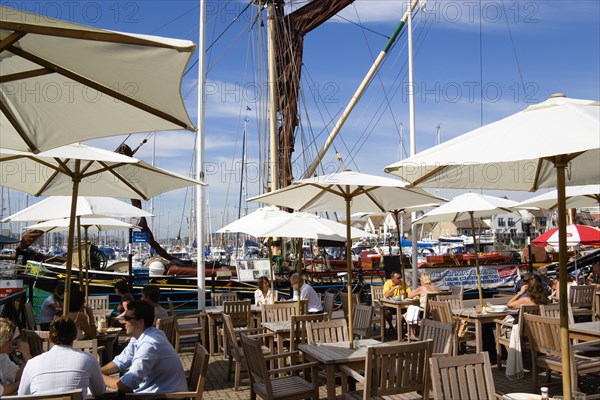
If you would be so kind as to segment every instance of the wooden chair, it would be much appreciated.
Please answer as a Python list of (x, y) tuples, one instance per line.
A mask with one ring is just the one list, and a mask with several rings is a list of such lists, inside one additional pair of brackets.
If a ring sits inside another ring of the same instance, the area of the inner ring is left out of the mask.
[(329, 320), (331, 320), (335, 303), (335, 300), (336, 294), (331, 292), (325, 292), (324, 296), (323, 305), (323, 312), (327, 314)]
[(176, 345), (176, 328), (175, 326), (177, 322), (175, 317), (171, 316), (163, 319), (158, 319), (156, 323), (157, 328), (163, 331), (171, 344), (175, 349)]
[[(223, 314), (230, 315), (232, 324), (234, 330), (247, 330), (251, 325), (252, 320), (251, 307), (251, 300), (243, 300), (239, 301), (223, 301)], [(227, 346), (227, 342), (223, 340), (223, 328), (220, 328), (218, 334), (218, 340), (225, 354), (227, 353), (226, 346)]]
[(464, 286), (450, 286), (450, 291), (453, 296), (456, 296), (462, 300), (464, 295)]
[[(539, 315), (550, 318), (560, 318), (560, 310), (559, 303), (552, 303), (554, 304), (540, 305), (538, 310), (540, 310)], [(567, 307), (568, 309), (568, 320), (569, 324), (574, 324), (574, 318), (572, 308), (569, 303)]]
[(494, 320), (496, 327), (495, 333), (496, 339), (497, 364), (498, 370), (502, 370), (502, 346), (508, 351), (510, 344), (510, 340), (511, 332), (515, 325), (518, 324), (518, 334), (520, 339), (522, 351), (528, 347), (525, 325), (526, 323), (523, 317), (524, 313), (540, 315), (540, 306), (536, 305), (522, 305), (519, 310), (519, 313), (516, 319), (513, 323), (502, 320)]
[(373, 335), (373, 327), (374, 309), (371, 305), (358, 304), (353, 305), (353, 334), (358, 337), (362, 339), (367, 338), (371, 338)]
[[(315, 400), (319, 400), (319, 390), (317, 369), (318, 363), (314, 362), (294, 365), (283, 368), (268, 370), (266, 365), (266, 361), (274, 358), (289, 358), (293, 360), (297, 359), (298, 353), (290, 352), (265, 357), (261, 347), (261, 343), (259, 339), (252, 338), (242, 333), (240, 335), (242, 347), (247, 360), (247, 364), (250, 376), (251, 386), (250, 398), (254, 399), (257, 395), (266, 400), (284, 399), (289, 400), (311, 398)], [(307, 370), (311, 371), (309, 380), (296, 374), (292, 374), (283, 376), (277, 376), (284, 372), (306, 371)]]
[(238, 297), (237, 292), (219, 292), (221, 293), (213, 292), (215, 293), (211, 293), (211, 305), (214, 306), (222, 306), (225, 301), (237, 301)]
[(373, 283), (370, 287), (371, 295), (371, 300), (372, 306), (376, 307), (380, 305), (380, 301), (383, 297), (383, 285), (373, 285)]
[(328, 320), (327, 314), (323, 313), (323, 314), (295, 315), (291, 316), (290, 344), (290, 351), (298, 351), (298, 344), (308, 343), (307, 322), (320, 322)]
[(461, 355), (452, 357), (431, 357), (430, 362), (433, 395), (433, 399), (456, 400), (469, 399), (474, 400), (479, 399), (484, 400), (488, 400), (501, 397), (495, 393), (495, 389), (488, 352), (481, 352), (481, 353)]
[(72, 345), (73, 349), (80, 350), (91, 354), (95, 356), (101, 364), (102, 358), (102, 351), (106, 350), (104, 346), (98, 346), (98, 343), (97, 339), (88, 339), (84, 340), (75, 340)]
[(198, 400), (202, 399), (209, 362), (209, 355), (205, 348), (198, 343), (196, 343), (189, 373), (187, 380), (188, 386), (188, 392), (158, 393), (141, 393), (139, 394), (129, 393), (125, 395), (125, 399), (133, 400), (156, 399), (180, 399), (184, 398)]
[(574, 318), (582, 317), (589, 318), (593, 318), (593, 307), (596, 290), (596, 285), (578, 285), (569, 287), (569, 304), (571, 305)]
[(428, 360), (431, 356), (432, 346), (432, 340), (422, 342), (404, 343), (393, 345), (368, 347), (365, 362), (364, 375), (344, 365), (340, 366), (340, 370), (363, 385), (363, 391), (353, 391), (345, 393), (346, 399), (357, 400), (364, 400), (384, 398), (388, 399), (395, 395), (403, 395), (398, 397), (404, 399), (429, 399), (428, 383), (429, 379), (429, 366)]
[(347, 341), (350, 341), (348, 327), (346, 321), (342, 319), (336, 319), (336, 320), (317, 322), (307, 322), (306, 329), (307, 327), (307, 337), (308, 343), (327, 343)]
[[(348, 297), (347, 293), (340, 293), (341, 302), (343, 311), (344, 317), (347, 322), (348, 319), (348, 313), (349, 309), (348, 302)], [(351, 298), (352, 306), (353, 306), (360, 303), (360, 294), (352, 294)]]
[[(434, 321), (439, 321), (445, 323), (450, 323), (456, 326), (456, 320), (453, 315), (452, 311), (452, 307), (449, 301), (430, 301), (429, 305), (431, 316)], [(466, 345), (467, 342), (473, 342), (476, 338), (475, 332), (469, 331), (462, 337), (458, 337), (457, 335), (454, 335), (455, 341), (454, 345), (456, 350), (454, 350), (455, 354), (457, 353), (459, 348), (462, 345)]]
[(90, 308), (94, 310), (106, 310), (110, 309), (109, 304), (109, 297), (108, 295), (104, 295), (102, 296), (89, 296), (88, 299), (87, 303)]
[(24, 305), (26, 328), (30, 330), (36, 330), (37, 326), (35, 320), (32, 303), (27, 301)]
[[(261, 314), (262, 322), (270, 322), (291, 321), (291, 316), (297, 314), (297, 302), (293, 301), (286, 301), (284, 302), (277, 302), (274, 304), (266, 304), (262, 306)], [(301, 304), (301, 308), (302, 314), (307, 314), (307, 301), (303, 301)]]
[(432, 350), (432, 355), (455, 355), (456, 351), (454, 344), (456, 332), (455, 334), (454, 324), (427, 319), (422, 321), (421, 329), (419, 333), (419, 341), (432, 340), (433, 345)]
[(175, 332), (174, 340), (173, 344), (176, 351), (179, 352), (183, 350), (191, 350), (195, 349), (195, 345), (198, 341), (198, 337), (204, 337), (206, 332), (204, 324), (205, 314), (201, 313), (185, 314), (177, 315), (173, 301), (169, 297), (168, 300), (169, 316), (175, 318), (175, 322), (174, 326)]
[(33, 395), (24, 395), (4, 396), (1, 398), (6, 399), (33, 400), (83, 400), (83, 392), (81, 388), (77, 390), (60, 393), (53, 394)]
[(34, 331), (25, 329), (23, 333), (25, 341), (28, 343), (30, 351), (32, 357), (35, 357), (41, 354), (45, 351), (43, 346), (43, 342), (41, 337)]
[[(224, 340), (228, 343), (224, 348), (229, 359), (228, 366), (228, 380), (230, 380), (234, 362), (235, 362), (234, 389), (236, 391), (238, 390), (241, 379), (242, 366), (244, 366), (246, 362), (245, 354), (238, 341), (238, 335), (244, 330), (236, 330), (233, 323), (233, 319), (231, 315), (223, 313), (223, 320)], [(261, 346), (263, 353), (269, 354), (273, 351), (269, 347)], [(265, 337), (268, 335), (262, 334), (257, 334), (252, 337)], [(257, 331), (255, 330), (246, 329), (246, 333)]]
[[(524, 314), (526, 324), (527, 334), (529, 338), (532, 363), (533, 386), (537, 391), (538, 387), (538, 366), (548, 371), (561, 372), (563, 359), (562, 360), (560, 333), (560, 320), (557, 318), (550, 318), (528, 314)], [(589, 373), (600, 372), (600, 362), (593, 358), (583, 356), (577, 353), (578, 348), (588, 346), (584, 341), (581, 345), (575, 344), (570, 344), (571, 363), (572, 379), (572, 391), (578, 391), (578, 376)], [(547, 373), (548, 381), (550, 381), (551, 375)]]

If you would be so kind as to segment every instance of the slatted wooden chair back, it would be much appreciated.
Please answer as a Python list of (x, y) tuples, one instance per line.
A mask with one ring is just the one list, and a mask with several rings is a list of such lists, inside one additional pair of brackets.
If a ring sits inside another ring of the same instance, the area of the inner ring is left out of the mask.
[(516, 321), (518, 324), (518, 334), (522, 341), (526, 335), (526, 327), (525, 329), (526, 323), (525, 319), (523, 316), (524, 314), (539, 315), (541, 313), (539, 305), (522, 305), (519, 310), (519, 313)]
[(373, 328), (373, 319), (374, 311), (373, 307), (369, 305), (359, 304), (355, 304), (353, 308), (353, 334), (362, 338), (369, 338), (372, 336)]
[(307, 335), (308, 343), (314, 344), (315, 343), (332, 343), (336, 342), (349, 341), (349, 336), (348, 327), (346, 321), (342, 319), (337, 319), (333, 320), (320, 322), (307, 322)]
[(456, 296), (462, 300), (464, 295), (464, 286), (450, 286), (450, 291), (452, 294), (452, 295)]
[(431, 318), (436, 321), (447, 323), (453, 323), (453, 319), (452, 308), (450, 303), (446, 301), (429, 301), (428, 305), (430, 312)]
[(468, 354), (459, 356), (445, 357), (433, 357), (430, 359), (431, 373), (431, 378), (433, 386), (433, 399), (459, 400), (464, 399), (479, 400), (496, 399), (492, 367), (490, 363), (490, 358), (487, 352)]
[(105, 295), (101, 296), (89, 296), (88, 299), (88, 306), (94, 310), (107, 310), (110, 308), (109, 305), (109, 297), (108, 295)]
[(196, 343), (195, 345), (193, 358), (188, 377), (188, 390), (196, 395), (191, 397), (197, 400), (202, 399), (209, 362), (209, 355), (207, 351), (200, 343)]
[(211, 293), (211, 305), (214, 306), (222, 306), (225, 301), (237, 301), (238, 297), (237, 292), (226, 292), (218, 293), (214, 292), (216, 293)]
[(156, 325), (158, 329), (162, 330), (173, 347), (175, 348), (176, 330), (176, 326), (177, 322), (175, 317), (171, 316), (166, 318), (160, 319), (157, 320)]
[(257, 339), (251, 338), (242, 333), (240, 333), (240, 339), (246, 360), (246, 364), (250, 375), (251, 385), (264, 385), (264, 389), (271, 399), (273, 396), (273, 390), (269, 374), (260, 341)]
[(3, 396), (3, 399), (9, 400), (13, 399), (26, 400), (83, 400), (83, 394), (82, 389), (77, 389), (79, 390), (70, 391), (62, 393), (48, 394), (23, 395), (7, 396)]
[(569, 304), (574, 308), (586, 308), (591, 310), (593, 306), (596, 289), (596, 285), (575, 285), (569, 287)]
[(332, 319), (332, 316), (335, 303), (335, 293), (327, 292), (325, 292), (323, 300), (323, 312), (327, 314), (328, 318), (328, 319)]
[[(539, 308), (539, 315), (544, 317), (553, 318), (560, 318), (560, 303), (552, 303), (554, 304), (540, 305)], [(568, 318), (569, 324), (574, 323), (574, 320), (572, 308), (570, 304), (567, 305), (568, 311)]]
[(432, 354), (445, 355), (454, 355), (455, 351), (454, 341), (455, 331), (454, 324), (426, 319), (427, 320), (422, 320), (422, 322), (419, 334), (419, 341), (432, 340)]
[(227, 301), (223, 302), (223, 313), (229, 315), (231, 319), (234, 328), (247, 328), (251, 321), (251, 300), (243, 300), (241, 301)]
[(84, 340), (75, 340), (73, 343), (73, 349), (79, 350), (92, 354), (95, 356), (99, 355), (98, 354), (98, 348), (97, 339), (88, 339)]
[(495, 389), (488, 352), (480, 352), (482, 353), (469, 354), (450, 357), (431, 357), (430, 363), (433, 393), (433, 398), (437, 399), (454, 400), (468, 399), (475, 400), (479, 399), (484, 400), (492, 399), (496, 398)]
[(27, 327), (27, 329), (34, 330), (38, 329), (35, 320), (32, 303), (27, 301), (24, 305), (25, 318)]
[(524, 314), (526, 325), (527, 334), (532, 351), (553, 357), (561, 358), (560, 329), (560, 322), (559, 318), (555, 318), (528, 314)]
[(25, 341), (28, 343), (30, 351), (32, 357), (35, 357), (41, 354), (45, 351), (43, 347), (43, 342), (41, 338), (35, 331), (26, 329), (22, 331), (23, 333)]
[[(297, 314), (297, 302), (289, 301), (284, 302), (277, 302), (274, 304), (267, 304), (263, 305), (261, 312), (262, 322), (272, 322), (291, 321), (291, 316)], [(303, 311), (303, 303), (301, 306), (301, 311)], [(305, 311), (303, 314), (307, 314)]]
[(380, 302), (380, 301), (383, 297), (383, 285), (372, 285), (370, 286), (371, 296), (371, 301), (373, 306), (379, 306)]
[(230, 352), (234, 360), (241, 362), (243, 357), (239, 347), (238, 339), (238, 334), (235, 329), (231, 316), (231, 315), (223, 313), (222, 315), (223, 323), (223, 331), (224, 339), (226, 342), (225, 348)]
[(430, 358), (432, 349), (432, 341), (405, 343), (394, 345), (368, 347), (365, 363), (365, 382), (363, 392), (363, 399), (377, 398), (418, 391), (422, 393), (428, 393), (429, 369), (428, 359)]
[[(348, 297), (347, 293), (340, 293), (341, 302), (344, 316), (345, 319), (348, 320), (348, 313), (349, 309), (348, 302)], [(353, 306), (360, 303), (360, 294), (352, 294), (351, 298), (352, 306)]]
[(294, 351), (298, 350), (298, 345), (308, 343), (307, 322), (321, 322), (329, 320), (327, 314), (323, 313), (321, 314), (297, 315), (291, 315), (290, 345), (290, 350)]

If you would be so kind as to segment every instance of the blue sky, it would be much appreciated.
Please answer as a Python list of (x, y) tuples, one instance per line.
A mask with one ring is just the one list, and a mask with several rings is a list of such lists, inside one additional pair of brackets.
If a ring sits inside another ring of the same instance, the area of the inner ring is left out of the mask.
[[(600, 3), (594, 0), (578, 1), (428, 1), (428, 13), (418, 12), (414, 21), (417, 152), (435, 144), (438, 124), (443, 141), (516, 112), (557, 92), (563, 92), (572, 98), (600, 99)], [(239, 178), (229, 182), (230, 176), (238, 177), (244, 115), (248, 118), (248, 159), (253, 164), (248, 173), (256, 177), (259, 152), (259, 125), (264, 124), (253, 88), (261, 85), (256, 60), (265, 58), (258, 44), (256, 29), (250, 31), (251, 15), (257, 12), (254, 5), (241, 15), (247, 1), (207, 0), (208, 17), (207, 44), (212, 46), (208, 54), (208, 92), (206, 108), (206, 152), (210, 222), (213, 231), (238, 215)], [(294, 159), (297, 179), (302, 171), (302, 139), (310, 143), (315, 135), (319, 148), (340, 110), (344, 108), (407, 7), (397, 0), (357, 0), (337, 16), (308, 35), (305, 42), (302, 90), (301, 132), (297, 135)], [(348, 168), (382, 176), (384, 167), (398, 160), (400, 123), (404, 126), (404, 147), (408, 153), (409, 122), (407, 94), (407, 38), (402, 34), (377, 76), (347, 122), (334, 146)], [(188, 39), (198, 43), (198, 1), (3, 1), (3, 5), (107, 29)], [(195, 138), (191, 132), (161, 132), (156, 135), (157, 166), (189, 175)], [(176, 235), (181, 224), (185, 236), (188, 221), (181, 222), (182, 215), (187, 216), (190, 200), (185, 201), (185, 190), (180, 190), (157, 197), (155, 201), (159, 237)], [(197, 97), (197, 68), (192, 68), (183, 81), (182, 89), (191, 118), (196, 121)], [(92, 140), (93, 145), (113, 150), (124, 138)], [(151, 140), (135, 155), (147, 161), (153, 156)], [(338, 165), (333, 147), (324, 158), (330, 170)], [(248, 185), (247, 196), (258, 195), (261, 189), (254, 178)], [(137, 134), (126, 142), (135, 148), (147, 134)], [(525, 193), (504, 193), (512, 199), (522, 200), (533, 195)], [(11, 211), (23, 204), (15, 193)], [(444, 189), (440, 194), (450, 198), (455, 194)], [(485, 152), (494, 149), (464, 149)], [(304, 2), (288, 2), (300, 7)], [(248, 204), (250, 210), (258, 205)]]

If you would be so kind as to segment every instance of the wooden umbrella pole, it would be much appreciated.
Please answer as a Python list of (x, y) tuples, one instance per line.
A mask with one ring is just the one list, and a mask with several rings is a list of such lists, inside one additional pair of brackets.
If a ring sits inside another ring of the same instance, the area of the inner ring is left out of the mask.
[[(83, 255), (81, 235), (81, 217), (77, 215), (76, 220), (76, 225), (78, 249), (78, 272), (79, 286), (80, 290), (83, 289), (83, 268), (82, 270), (83, 262)], [(86, 249), (86, 260), (87, 258), (87, 248)], [(83, 245), (87, 247), (87, 243)]]
[(479, 306), (481, 311), (483, 311), (483, 299), (480, 268), (479, 262), (478, 251), (478, 245), (476, 237), (474, 219), (474, 212), (469, 211), (470, 221), (472, 230), (473, 244), (474, 246), (475, 260), (477, 279), (478, 290), (479, 296)]
[[(399, 216), (400, 211), (398, 210), (394, 210), (393, 213), (395, 218), (396, 226), (397, 224), (398, 235), (399, 257), (399, 262), (402, 275), (402, 278), (406, 284), (405, 270), (404, 269), (403, 259), (402, 240), (402, 228), (400, 227)], [(390, 250), (390, 256), (392, 255)]]
[(72, 189), (72, 197), (70, 215), (69, 229), (68, 233), (67, 254), (66, 276), (65, 281), (65, 288), (63, 304), (63, 316), (68, 317), (71, 289), (71, 279), (73, 256), (73, 244), (75, 225), (77, 199), (79, 183), (81, 179), (80, 170), (80, 160), (75, 160), (75, 171), (72, 177), (73, 186)]
[(303, 284), (302, 265), (302, 261), (303, 257), (301, 256), (302, 250), (302, 238), (298, 238), (297, 250), (298, 258), (297, 262), (298, 262), (297, 266), (298, 276), (298, 292), (297, 311), (297, 315), (302, 315), (301, 308), (301, 288)]
[[(350, 202), (351, 200), (348, 196), (346, 199), (346, 247), (347, 269), (347, 288), (348, 310), (348, 327), (350, 344), (350, 348), (354, 348), (353, 324), (352, 301), (352, 281), (351, 283), (353, 266), (351, 247), (351, 232), (350, 209)], [(349, 187), (346, 188), (349, 194)]]
[[(88, 246), (88, 230), (89, 226), (85, 225), (84, 228), (84, 239), (86, 256), (85, 269), (85, 274), (84, 279), (85, 283), (84, 288), (85, 286), (85, 301), (87, 305), (89, 301), (89, 269), (91, 262), (91, 257), (90, 252)], [(81, 270), (81, 264), (80, 266), (80, 272)]]

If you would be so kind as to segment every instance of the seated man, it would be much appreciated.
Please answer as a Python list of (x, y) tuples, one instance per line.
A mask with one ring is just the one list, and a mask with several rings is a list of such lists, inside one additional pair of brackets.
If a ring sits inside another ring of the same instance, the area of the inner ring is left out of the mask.
[[(132, 338), (123, 352), (102, 368), (105, 383), (109, 387), (126, 393), (130, 392), (141, 393), (165, 393), (183, 391), (187, 391), (187, 383), (182, 364), (176, 352), (163, 332), (153, 326), (154, 318), (154, 308), (149, 302), (139, 300), (129, 302), (124, 317), (126, 333)], [(111, 375), (122, 371), (127, 371), (120, 377)]]
[(22, 354), (23, 364), (20, 366), (14, 363), (10, 358), (8, 354), (13, 350), (13, 345), (15, 342), (15, 326), (10, 320), (0, 317), (0, 397), (14, 394), (17, 390), (24, 366), (31, 357), (28, 344), (24, 342), (19, 342), (16, 347)]
[[(323, 312), (323, 308), (321, 300), (319, 296), (316, 292), (310, 285), (305, 282), (304, 281), (300, 289), (300, 300), (308, 300), (308, 313), (319, 313)], [(298, 295), (299, 277), (298, 273), (295, 273), (290, 276), (290, 283), (292, 287), (293, 291), (293, 300), (298, 300)]]
[[(383, 298), (398, 298), (402, 296), (406, 297), (411, 291), (411, 290), (404, 281), (401, 276), (400, 272), (392, 272), (391, 277), (384, 283), (383, 290)], [(390, 333), (394, 331), (393, 322), (393, 315), (396, 311), (387, 307), (385, 309), (385, 318), (390, 328)]]
[(153, 305), (154, 309), (154, 316), (155, 324), (158, 319), (163, 319), (168, 317), (167, 311), (159, 304), (160, 298), (160, 288), (155, 285), (149, 285), (144, 287), (143, 286), (141, 300), (146, 301)]
[(50, 324), (49, 340), (55, 345), (49, 350), (30, 360), (24, 369), (18, 391), (18, 395), (25, 395), (34, 394), (38, 395), (56, 393), (82, 389), (85, 396), (89, 390), (95, 397), (102, 396), (105, 391), (105, 386), (99, 363), (95, 355), (75, 349), (72, 346), (78, 332), (75, 322), (67, 317), (59, 317)]

